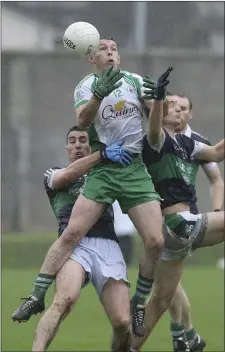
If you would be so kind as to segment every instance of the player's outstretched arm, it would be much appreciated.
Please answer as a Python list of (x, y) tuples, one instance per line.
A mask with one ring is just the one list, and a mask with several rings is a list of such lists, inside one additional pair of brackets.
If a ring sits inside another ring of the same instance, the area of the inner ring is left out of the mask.
[(88, 127), (93, 122), (99, 108), (103, 99), (107, 96), (114, 90), (119, 88), (123, 83), (118, 81), (123, 78), (124, 74), (120, 73), (120, 69), (114, 69), (112, 65), (103, 73), (100, 76), (95, 83), (93, 87), (93, 96), (88, 103), (84, 105), (77, 108), (76, 111), (78, 122), (81, 127)]
[(194, 158), (201, 160), (204, 160), (210, 162), (220, 162), (224, 160), (225, 152), (224, 147), (224, 139), (213, 146), (209, 146), (205, 144), (199, 142), (195, 142), (197, 146), (194, 151)]
[(120, 163), (124, 167), (128, 166), (132, 160), (132, 155), (129, 151), (125, 149), (119, 144), (115, 143), (108, 147), (104, 145), (100, 148), (102, 149), (90, 155), (77, 160), (72, 163), (66, 168), (60, 169), (55, 172), (52, 178), (51, 183), (51, 189), (60, 189), (69, 185), (80, 177), (86, 174), (90, 171), (93, 166), (100, 162), (103, 162), (107, 160), (114, 162)]
[(52, 188), (55, 189), (61, 189), (71, 184), (75, 181), (80, 177), (88, 173), (94, 165), (96, 165), (101, 159), (100, 153), (99, 151), (83, 158), (77, 160), (72, 163), (66, 168), (61, 169), (57, 170), (56, 171), (53, 178), (52, 179)]
[(154, 100), (152, 104), (152, 108), (150, 111), (149, 115), (148, 134), (148, 141), (150, 145), (151, 147), (160, 143), (164, 135), (164, 132), (162, 128), (163, 112), (163, 100)]

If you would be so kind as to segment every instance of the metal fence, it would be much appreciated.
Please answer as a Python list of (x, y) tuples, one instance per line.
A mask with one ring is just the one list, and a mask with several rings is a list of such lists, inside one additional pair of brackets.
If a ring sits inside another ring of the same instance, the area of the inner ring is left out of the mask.
[[(64, 166), (67, 162), (64, 148), (66, 131), (76, 122), (73, 105), (73, 94), (75, 86), (84, 75), (90, 73), (91, 69), (84, 61), (75, 61), (72, 56), (66, 56), (58, 53), (46, 54), (23, 54), (3, 53), (2, 58), (2, 208), (2, 230), (6, 232), (21, 231), (25, 232), (48, 231), (55, 231), (55, 220), (50, 209), (43, 185), (43, 176), (45, 169), (54, 166)], [(194, 112), (193, 127), (206, 136), (214, 143), (223, 137), (224, 123), (224, 56), (218, 56), (205, 52), (165, 52), (159, 51), (140, 57), (133, 55), (122, 55), (122, 68), (142, 75), (149, 74), (155, 78), (170, 65), (175, 68), (171, 78), (171, 91), (188, 94), (193, 102)], [(200, 171), (197, 186), (201, 210), (210, 209), (207, 180)]]

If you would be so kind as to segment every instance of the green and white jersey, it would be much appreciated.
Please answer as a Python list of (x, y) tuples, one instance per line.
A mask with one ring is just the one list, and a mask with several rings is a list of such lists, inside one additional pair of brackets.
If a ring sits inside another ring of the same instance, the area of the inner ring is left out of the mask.
[[(141, 76), (124, 71), (120, 71), (126, 75), (120, 80), (122, 84), (119, 88), (115, 90), (108, 96), (103, 99), (97, 114), (92, 124), (89, 129), (90, 144), (93, 151), (99, 148), (99, 142), (103, 143), (107, 146), (116, 142), (122, 142), (124, 147), (133, 153), (141, 153), (142, 149), (142, 139), (143, 135), (142, 126), (142, 122), (144, 114), (144, 107), (142, 103), (143, 89), (143, 80)], [(74, 93), (75, 107), (76, 108), (83, 104), (87, 103), (93, 95), (93, 86), (98, 79), (97, 75), (93, 74), (90, 74), (81, 81), (76, 88)]]

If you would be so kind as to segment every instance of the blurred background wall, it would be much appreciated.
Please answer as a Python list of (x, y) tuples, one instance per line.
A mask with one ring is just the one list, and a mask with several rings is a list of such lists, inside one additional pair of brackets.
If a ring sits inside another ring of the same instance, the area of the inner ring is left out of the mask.
[[(1, 108), (2, 126), (2, 232), (40, 232), (55, 231), (56, 223), (51, 211), (43, 186), (43, 175), (47, 167), (56, 166), (65, 166), (67, 161), (64, 149), (66, 131), (76, 123), (73, 105), (73, 93), (76, 85), (82, 77), (91, 71), (91, 67), (85, 62), (76, 60), (63, 49), (62, 36), (67, 26), (76, 21), (87, 21), (96, 26), (102, 36), (113, 36), (121, 48), (122, 68), (143, 75), (149, 74), (155, 78), (170, 65), (174, 67), (170, 90), (188, 95), (193, 102), (194, 117), (192, 127), (206, 136), (214, 143), (224, 135), (224, 4), (220, 2), (91, 2), (50, 2), (2, 2), (2, 104)], [(201, 211), (212, 209), (209, 199), (208, 183), (204, 174), (200, 171), (197, 187)], [(220, 167), (223, 174), (223, 162)]]

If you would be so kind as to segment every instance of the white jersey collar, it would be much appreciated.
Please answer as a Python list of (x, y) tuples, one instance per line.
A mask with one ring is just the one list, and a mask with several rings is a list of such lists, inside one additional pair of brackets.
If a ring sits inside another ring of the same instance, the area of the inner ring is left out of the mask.
[(187, 124), (186, 130), (181, 133), (190, 138), (191, 138), (192, 131), (190, 126), (188, 125)]

